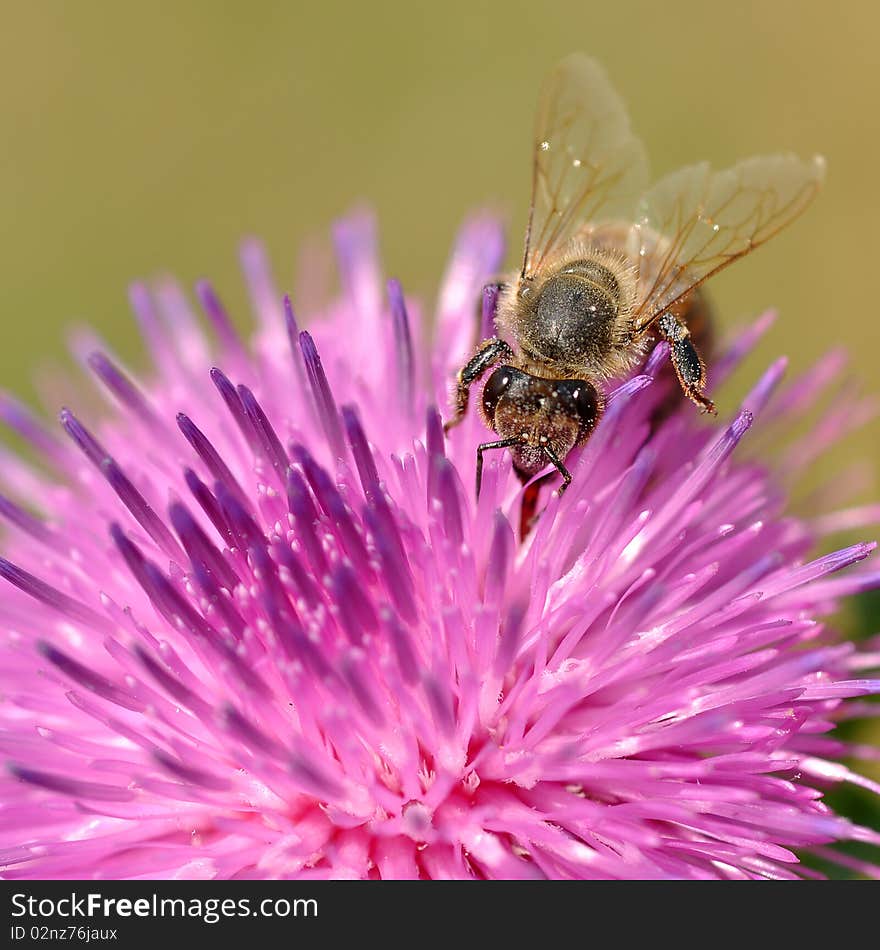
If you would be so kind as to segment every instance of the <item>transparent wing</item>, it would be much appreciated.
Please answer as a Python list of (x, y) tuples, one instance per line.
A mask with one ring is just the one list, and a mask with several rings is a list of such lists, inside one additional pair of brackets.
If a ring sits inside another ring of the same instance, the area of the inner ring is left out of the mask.
[(712, 172), (706, 163), (686, 167), (661, 179), (644, 197), (630, 235), (630, 253), (639, 264), (639, 297), (635, 312), (636, 332), (643, 332), (699, 284), (774, 236), (803, 212), (818, 191), (824, 176), (825, 161), (819, 157), (806, 161), (790, 154), (747, 159), (722, 172)]
[(573, 54), (562, 60), (546, 79), (541, 91), (536, 117), (533, 163), (532, 195), (522, 273), (532, 273), (585, 222), (615, 218), (633, 221), (636, 202), (648, 184), (647, 162), (642, 144), (632, 133), (625, 107), (600, 66), (584, 54)]

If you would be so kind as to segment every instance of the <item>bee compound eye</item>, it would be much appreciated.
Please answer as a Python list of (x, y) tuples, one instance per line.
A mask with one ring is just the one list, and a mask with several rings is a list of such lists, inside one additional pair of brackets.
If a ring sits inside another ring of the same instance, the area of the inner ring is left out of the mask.
[(583, 381), (574, 381), (569, 387), (569, 392), (583, 432), (588, 433), (594, 428), (598, 420), (600, 410), (599, 397), (597, 390), (590, 384)]
[(484, 388), (482, 398), (484, 411), (489, 419), (493, 417), (499, 401), (508, 389), (513, 377), (513, 371), (511, 367), (502, 366), (495, 370), (489, 378)]

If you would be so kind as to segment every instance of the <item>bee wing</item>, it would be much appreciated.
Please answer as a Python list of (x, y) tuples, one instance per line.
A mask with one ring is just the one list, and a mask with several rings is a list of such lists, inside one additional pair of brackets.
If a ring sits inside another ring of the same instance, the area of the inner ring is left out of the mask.
[(633, 221), (636, 202), (647, 186), (648, 178), (647, 162), (642, 144), (632, 132), (624, 105), (599, 65), (585, 54), (572, 54), (561, 61), (546, 79), (540, 94), (535, 127), (532, 192), (522, 271), (523, 275), (535, 272), (553, 251), (572, 236), (584, 222), (596, 221), (599, 216)]
[(630, 235), (630, 253), (639, 266), (639, 295), (634, 312), (636, 334), (645, 331), (665, 312), (669, 310), (705, 280), (770, 239), (803, 212), (818, 191), (824, 176), (825, 161), (817, 156), (808, 162), (790, 154), (747, 159), (724, 171), (714, 172), (704, 163), (680, 169), (657, 182), (644, 197)]

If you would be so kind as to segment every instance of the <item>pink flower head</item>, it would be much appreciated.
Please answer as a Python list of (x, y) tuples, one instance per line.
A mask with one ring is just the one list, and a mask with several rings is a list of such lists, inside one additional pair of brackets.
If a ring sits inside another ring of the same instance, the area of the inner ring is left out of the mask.
[[(488, 436), (475, 412), (445, 441), (441, 425), (452, 377), (473, 343), (475, 300), (502, 260), (497, 222), (481, 216), (464, 227), (444, 281), (432, 325), (393, 281), (383, 286), (371, 218), (359, 214), (335, 229), (342, 292), (301, 332), (257, 245), (246, 245), (243, 265), (259, 327), (245, 345), (210, 285), (197, 286), (198, 305), (213, 330), (213, 345), (175, 283), (133, 288), (131, 301), (154, 365), (138, 382), (101, 348), (77, 346), (113, 411), (61, 410), (62, 438), (7, 397), (0, 413), (40, 453), (41, 466), (5, 454), (1, 467), (6, 534), (0, 624), (1, 865), (6, 878), (688, 878), (804, 876), (798, 857), (850, 839), (880, 845), (880, 834), (850, 822), (823, 803), (823, 788), (842, 779), (880, 790), (840, 764), (846, 747), (830, 733), (839, 720), (868, 714), (857, 698), (880, 689), (868, 671), (880, 658), (877, 640), (861, 648), (837, 638), (821, 622), (846, 596), (877, 585), (880, 573), (858, 565), (874, 547), (863, 543), (811, 560), (820, 531), (877, 518), (873, 508), (809, 521), (787, 514), (782, 471), (807, 464), (842, 427), (837, 408), (774, 466), (759, 438), (778, 440), (828, 379), (830, 363), (778, 393), (785, 361), (775, 362), (729, 419), (707, 423), (683, 400), (668, 414), (659, 412), (675, 385), (661, 344), (639, 374), (610, 393), (608, 412), (583, 450), (568, 457), (575, 481), (561, 499), (543, 486), (536, 525), (523, 541), (517, 535), (523, 491), (504, 452), (488, 462), (478, 503), (473, 494), (475, 447)], [(711, 368), (713, 382), (727, 376), (769, 321), (738, 335)]]

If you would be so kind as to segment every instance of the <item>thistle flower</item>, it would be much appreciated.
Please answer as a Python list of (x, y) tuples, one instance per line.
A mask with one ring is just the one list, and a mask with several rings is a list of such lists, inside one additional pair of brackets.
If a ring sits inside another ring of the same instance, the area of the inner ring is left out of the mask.
[[(766, 453), (743, 454), (755, 428), (776, 439), (828, 381), (834, 358), (778, 394), (785, 362), (772, 365), (728, 422), (705, 424), (687, 403), (664, 417), (657, 411), (671, 390), (664, 347), (656, 348), (642, 373), (615, 390), (598, 431), (571, 464), (575, 482), (561, 499), (544, 487), (537, 525), (523, 541), (516, 531), (522, 489), (503, 453), (487, 467), (479, 503), (473, 496), (474, 449), (484, 432), (476, 413), (445, 442), (440, 424), (452, 373), (472, 344), (474, 300), (501, 263), (502, 240), (494, 220), (478, 217), (464, 227), (442, 286), (432, 342), (418, 308), (393, 280), (383, 289), (372, 220), (359, 214), (336, 227), (342, 293), (300, 332), (292, 306), (277, 291), (260, 247), (245, 246), (244, 271), (259, 324), (248, 348), (213, 290), (202, 282), (195, 293), (216, 341), (213, 353), (184, 294), (172, 283), (134, 288), (130, 298), (154, 366), (140, 382), (90, 339), (76, 349), (114, 406), (109, 415), (62, 408), (58, 435), (7, 396), (1, 416), (39, 452), (44, 466), (3, 456), (1, 513), (7, 523), (0, 614), (3, 773), (0, 812), (0, 863), (7, 878), (749, 878), (810, 876), (797, 855), (812, 852), (876, 873), (831, 847), (842, 840), (880, 844), (880, 834), (851, 822), (822, 803), (827, 784), (846, 780), (880, 791), (840, 762), (848, 750), (830, 731), (838, 721), (871, 713), (859, 698), (880, 688), (865, 672), (880, 659), (877, 639), (860, 649), (835, 637), (821, 622), (845, 597), (878, 584), (880, 572), (855, 566), (874, 546), (862, 543), (810, 560), (819, 532), (876, 521), (877, 509), (852, 510), (810, 522), (787, 514), (782, 472), (828, 446), (843, 417), (835, 410), (774, 468)], [(713, 380), (729, 374), (769, 321), (736, 337), (713, 368)]]

